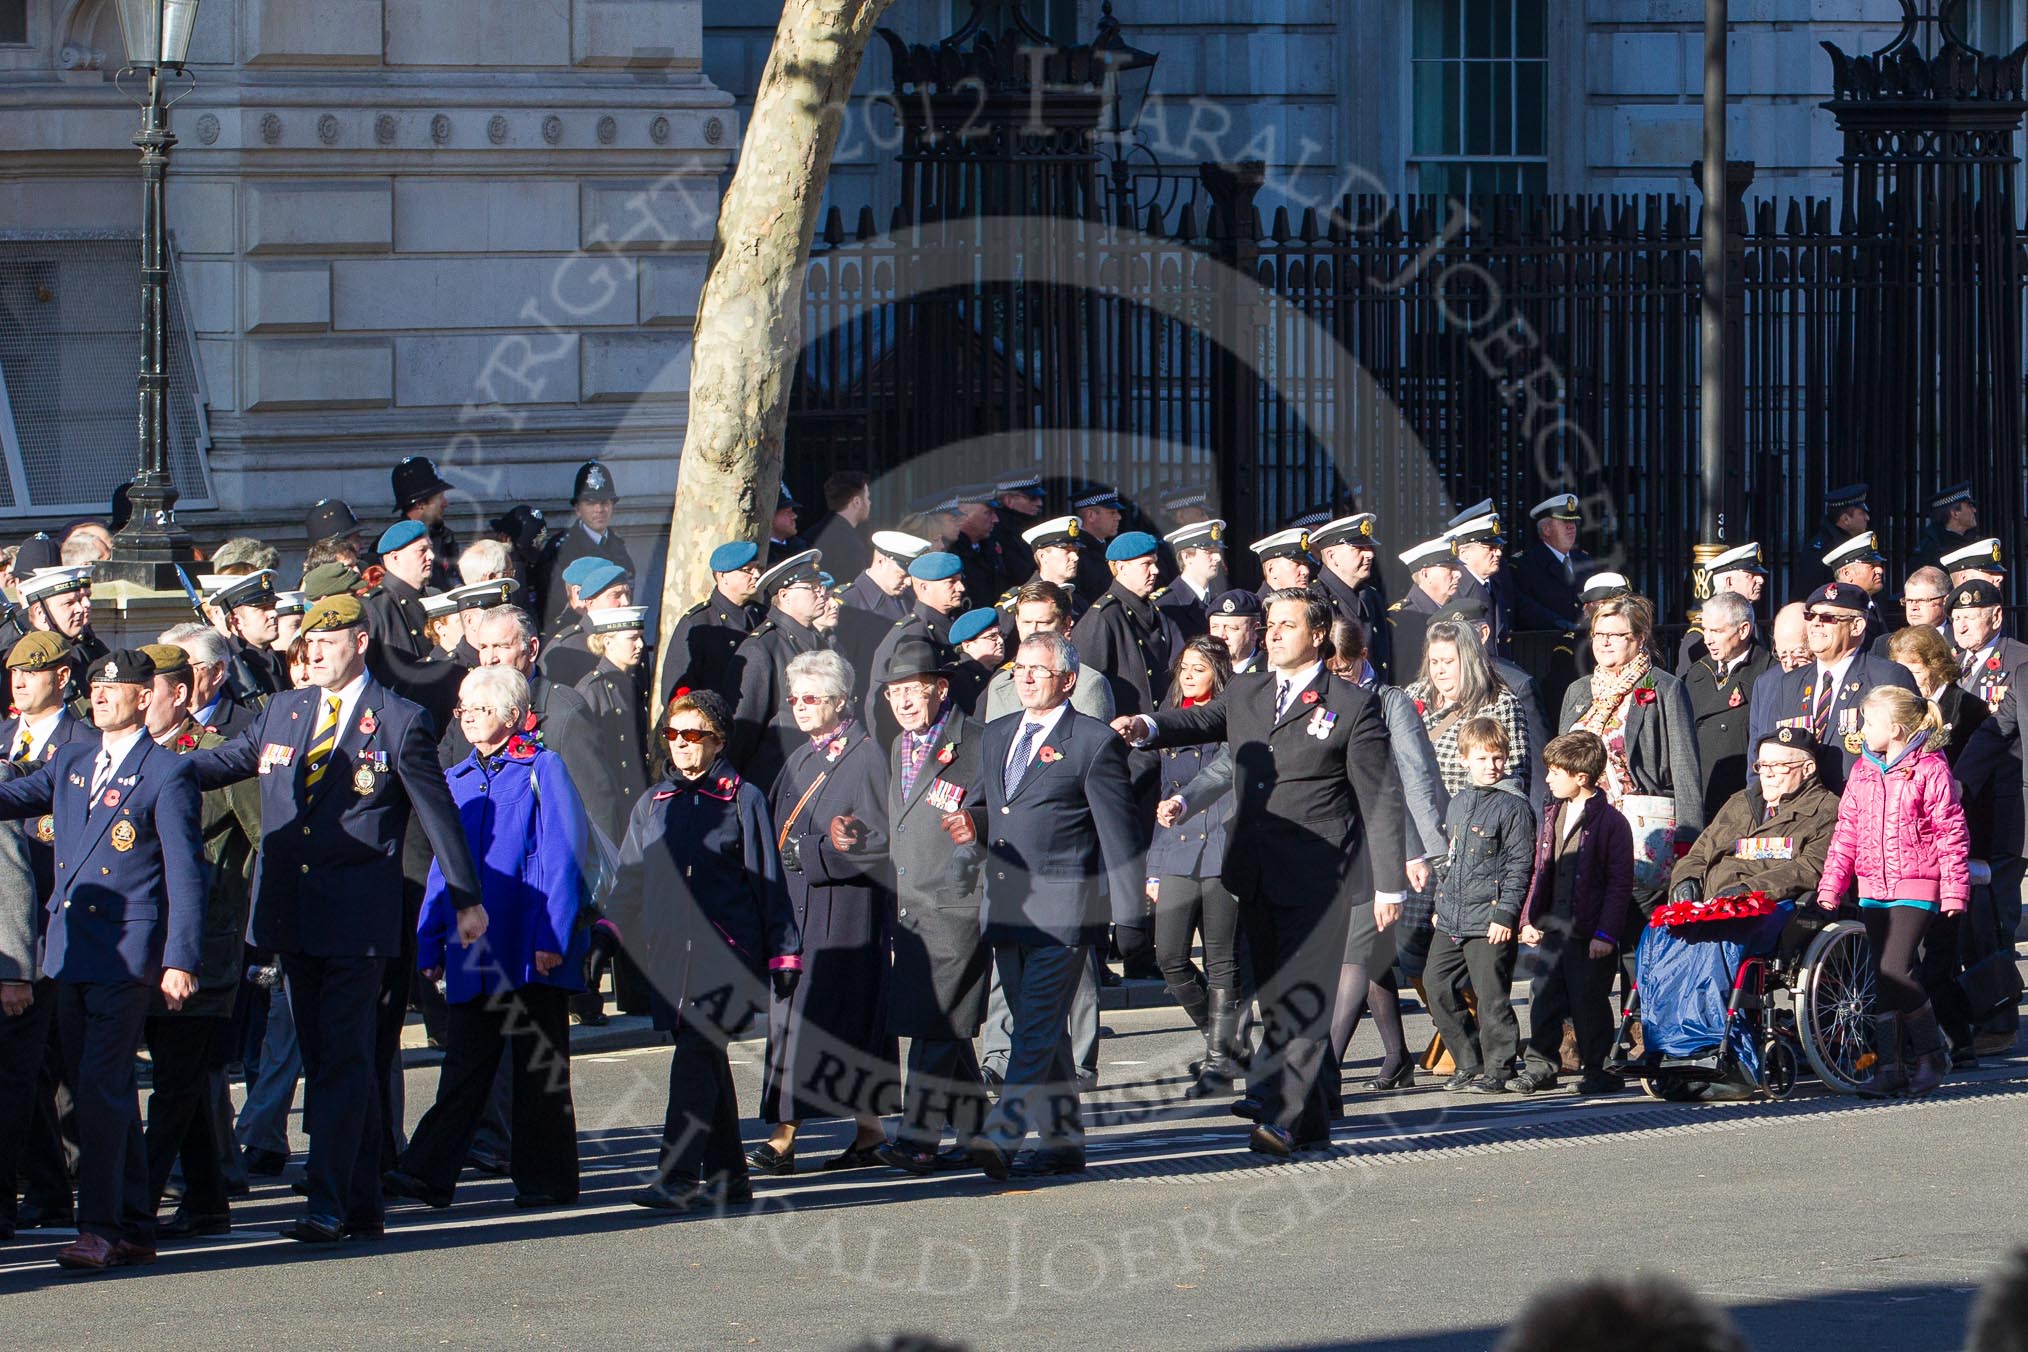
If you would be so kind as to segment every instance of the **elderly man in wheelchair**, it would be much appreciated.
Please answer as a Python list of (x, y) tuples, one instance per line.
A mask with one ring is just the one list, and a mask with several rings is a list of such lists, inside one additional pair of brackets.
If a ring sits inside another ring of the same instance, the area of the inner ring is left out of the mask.
[[(1637, 987), (1621, 1035), (1622, 1060), (1650, 1095), (1675, 1100), (1736, 1098), (1759, 1094), (1783, 1098), (1795, 1087), (1800, 1055), (1829, 1087), (1848, 1093), (1870, 1064), (1871, 983), (1863, 928), (1828, 916), (1812, 903), (1837, 820), (1839, 800), (1818, 778), (1818, 741), (1807, 728), (1781, 727), (1764, 736), (1754, 747), (1753, 780), (1729, 800), (1672, 871), (1668, 898), (1642, 934), (1637, 955)], [(1637, 1019), (1642, 1036), (1642, 1055), (1625, 1060)]]

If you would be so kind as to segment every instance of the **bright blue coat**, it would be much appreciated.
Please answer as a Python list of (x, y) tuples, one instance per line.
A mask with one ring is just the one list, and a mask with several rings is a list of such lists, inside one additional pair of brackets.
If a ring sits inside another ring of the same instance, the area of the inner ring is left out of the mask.
[[(559, 754), (537, 747), (529, 754), (506, 753), (482, 762), (477, 752), (445, 772), (480, 878), (488, 932), (472, 946), (458, 945), (456, 911), (440, 867), (432, 862), (418, 926), (418, 969), (443, 968), (448, 1002), (463, 1003), (500, 990), (538, 984), (575, 991), (584, 989), (583, 968), (589, 933), (577, 923), (587, 886), (584, 864), (589, 843), (586, 815)], [(562, 953), (565, 960), (547, 976), (537, 973), (533, 955), (539, 951)]]

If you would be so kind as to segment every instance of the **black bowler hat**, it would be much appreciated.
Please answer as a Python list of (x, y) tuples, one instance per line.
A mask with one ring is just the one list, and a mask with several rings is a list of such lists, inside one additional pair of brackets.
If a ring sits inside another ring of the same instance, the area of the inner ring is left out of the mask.
[(402, 511), (441, 492), (452, 492), (454, 487), (440, 476), (433, 461), (427, 456), (417, 456), (404, 459), (390, 474), (397, 512)]
[(359, 524), (355, 514), (345, 501), (337, 499), (322, 499), (312, 505), (305, 516), (305, 533), (307, 539), (314, 542), (348, 534), (358, 529)]
[(948, 679), (951, 673), (939, 657), (936, 646), (929, 640), (910, 637), (898, 641), (890, 657), (882, 683), (890, 683), (900, 680), (925, 677)]

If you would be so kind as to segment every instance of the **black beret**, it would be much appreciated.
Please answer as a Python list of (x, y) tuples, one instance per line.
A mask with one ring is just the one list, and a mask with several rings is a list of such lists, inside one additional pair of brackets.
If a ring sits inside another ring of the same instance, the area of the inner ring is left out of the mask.
[(157, 670), (155, 662), (146, 652), (137, 649), (123, 648), (112, 651), (103, 659), (93, 664), (89, 673), (92, 684), (105, 683), (146, 685), (153, 681)]

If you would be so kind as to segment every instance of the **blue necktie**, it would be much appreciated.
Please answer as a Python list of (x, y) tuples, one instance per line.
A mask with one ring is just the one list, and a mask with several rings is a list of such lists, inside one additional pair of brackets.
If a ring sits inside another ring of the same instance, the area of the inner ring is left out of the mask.
[(1004, 798), (1009, 799), (1014, 795), (1023, 779), (1030, 762), (1030, 753), (1040, 724), (1024, 720), (1022, 731), (1017, 739), (1004, 775)]

